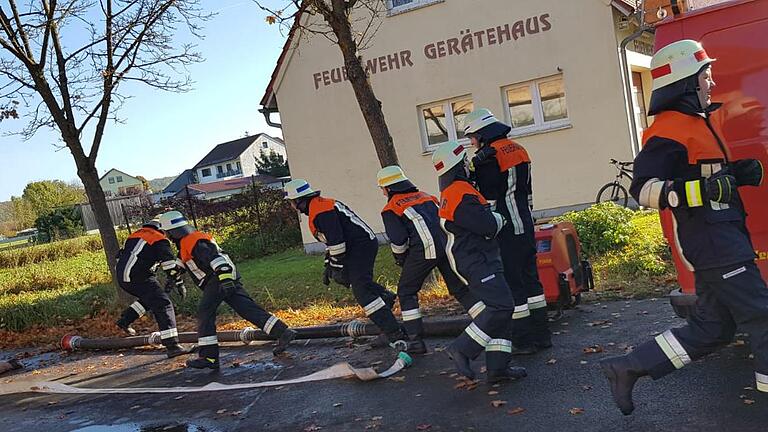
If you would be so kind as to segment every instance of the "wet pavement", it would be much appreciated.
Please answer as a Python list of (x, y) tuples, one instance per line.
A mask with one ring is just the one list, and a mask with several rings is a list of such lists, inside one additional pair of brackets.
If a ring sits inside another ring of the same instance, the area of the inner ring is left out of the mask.
[[(107, 432), (348, 431), (674, 431), (679, 432), (709, 430), (768, 431), (768, 396), (755, 392), (748, 344), (740, 341), (659, 381), (641, 380), (635, 391), (637, 410), (633, 416), (623, 417), (612, 403), (596, 361), (605, 356), (616, 355), (670, 327), (681, 325), (665, 299), (589, 304), (567, 312), (564, 318), (552, 324), (555, 348), (517, 360), (530, 374), (523, 380), (492, 388), (481, 380), (472, 386), (457, 379), (446, 356), (441, 351), (449, 339), (429, 339), (432, 353), (415, 359), (415, 365), (393, 378), (365, 383), (352, 380), (336, 380), (249, 390), (183, 394), (75, 395), (20, 394), (0, 396), (0, 431)], [(24, 361), (28, 370), (3, 375), (0, 384), (22, 380), (55, 380), (82, 387), (128, 387), (201, 386), (210, 382), (243, 383), (296, 378), (346, 360), (356, 367), (375, 366), (382, 370), (391, 364), (395, 355), (385, 350), (371, 350), (361, 342), (348, 339), (293, 343), (290, 357), (273, 358), (267, 347), (235, 345), (224, 349), (221, 372), (185, 370), (182, 359), (166, 360), (161, 351), (147, 349), (97, 353), (52, 353)], [(0, 353), (1, 360), (10, 353)]]

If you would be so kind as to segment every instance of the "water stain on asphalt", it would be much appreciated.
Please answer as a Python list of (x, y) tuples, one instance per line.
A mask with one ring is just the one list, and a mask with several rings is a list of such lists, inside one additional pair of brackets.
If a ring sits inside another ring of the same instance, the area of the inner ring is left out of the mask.
[(143, 425), (135, 423), (128, 423), (117, 425), (92, 425), (72, 431), (73, 432), (218, 432), (217, 430), (192, 424), (183, 423), (165, 424), (153, 424)]

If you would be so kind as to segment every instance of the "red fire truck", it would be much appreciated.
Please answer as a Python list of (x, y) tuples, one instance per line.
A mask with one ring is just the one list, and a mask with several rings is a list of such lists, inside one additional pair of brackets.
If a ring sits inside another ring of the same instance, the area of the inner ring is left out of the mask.
[[(677, 40), (690, 39), (701, 41), (710, 57), (717, 59), (713, 66), (713, 75), (716, 85), (711, 100), (723, 103), (723, 107), (716, 112), (724, 134), (724, 141), (731, 151), (732, 159), (757, 158), (768, 168), (768, 78), (768, 0), (733, 0), (696, 10), (681, 13), (679, 7), (670, 8), (676, 13), (655, 25), (655, 46), (657, 50)], [(758, 258), (758, 265), (765, 279), (768, 275), (768, 183), (760, 187), (739, 189), (748, 214), (747, 223)], [(683, 263), (675, 239), (671, 214), (664, 210), (661, 215), (663, 229), (672, 251), (681, 289), (671, 292), (671, 302), (678, 315), (685, 316), (695, 301), (695, 292), (693, 274)]]

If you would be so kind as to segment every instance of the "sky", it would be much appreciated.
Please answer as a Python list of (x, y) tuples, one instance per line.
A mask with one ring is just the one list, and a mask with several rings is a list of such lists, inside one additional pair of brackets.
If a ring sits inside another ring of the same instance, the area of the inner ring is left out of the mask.
[[(166, 93), (146, 87), (131, 86), (131, 98), (119, 113), (125, 124), (108, 123), (96, 164), (100, 175), (114, 167), (133, 176), (141, 175), (148, 179), (176, 175), (193, 166), (217, 144), (243, 137), (246, 131), (251, 135), (263, 132), (280, 137), (280, 130), (267, 126), (258, 108), (285, 39), (277, 25), (268, 25), (265, 21), (266, 14), (250, 0), (203, 0), (204, 7), (218, 14), (205, 24), (204, 39), (196, 42), (205, 62), (190, 66), (191, 77), (195, 82), (193, 91), (182, 94)], [(9, 132), (20, 129), (25, 123), (21, 120), (0, 122), (0, 174), (0, 201), (9, 200), (11, 196), (20, 196), (26, 184), (32, 181), (57, 179), (69, 182), (78, 181), (74, 161), (67, 149), (57, 150), (59, 134), (42, 129), (32, 139), (25, 141), (17, 136), (4, 136)], [(267, 0), (266, 4), (279, 5), (285, 0)]]

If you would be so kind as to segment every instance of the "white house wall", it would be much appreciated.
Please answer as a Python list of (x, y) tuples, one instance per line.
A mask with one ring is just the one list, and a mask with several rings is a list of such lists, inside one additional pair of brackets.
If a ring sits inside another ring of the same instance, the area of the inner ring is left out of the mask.
[[(559, 0), (447, 0), (441, 3), (385, 18), (371, 47), (362, 53), (365, 60), (399, 53), (401, 68), (371, 75), (373, 88), (381, 102), (402, 166), (409, 177), (425, 191), (438, 195), (437, 182), (430, 155), (423, 151), (418, 107), (424, 104), (471, 94), (476, 107), (486, 107), (505, 120), (502, 87), (562, 73), (564, 79), (570, 127), (560, 130), (517, 138), (528, 150), (533, 161), (534, 204), (537, 211), (592, 202), (599, 187), (614, 177), (615, 169), (607, 163), (610, 158), (631, 159), (631, 149), (611, 3), (600, 0), (563, 1)], [(290, 148), (291, 171), (294, 178), (304, 178), (326, 195), (344, 201), (378, 232), (384, 231), (379, 212), (386, 201), (376, 186), (376, 175), (380, 165), (349, 82), (326, 84), (324, 73), (344, 65), (339, 50), (320, 36), (309, 40), (303, 39), (300, 49), (290, 56), (276, 90), (285, 141)], [(424, 48), (439, 41), (462, 37), (465, 30), (476, 32), (544, 15), (551, 25), (549, 29), (517, 39), (475, 48), (461, 54), (429, 59)], [(303, 227), (305, 242), (314, 241)], [(408, 63), (401, 56), (408, 50)]]

